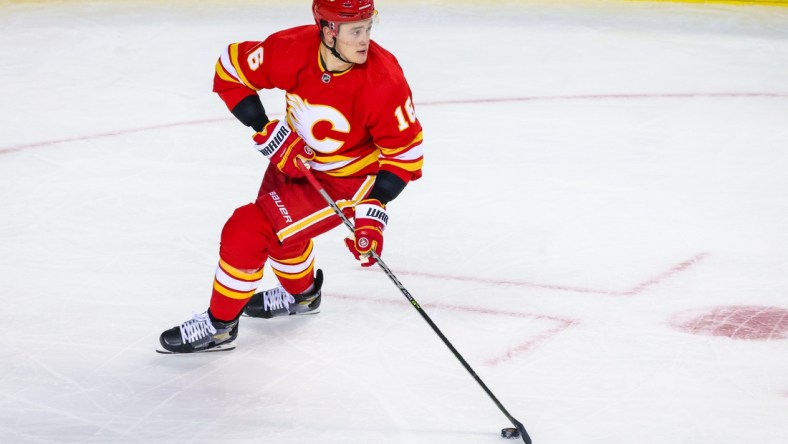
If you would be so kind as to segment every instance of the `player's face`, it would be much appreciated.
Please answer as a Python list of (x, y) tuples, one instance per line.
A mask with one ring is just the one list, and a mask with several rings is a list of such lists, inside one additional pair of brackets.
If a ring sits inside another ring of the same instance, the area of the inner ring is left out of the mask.
[(359, 64), (366, 62), (368, 54), (372, 25), (372, 19), (355, 22), (346, 23), (339, 26), (339, 31), (336, 37), (336, 49), (342, 56), (352, 63)]

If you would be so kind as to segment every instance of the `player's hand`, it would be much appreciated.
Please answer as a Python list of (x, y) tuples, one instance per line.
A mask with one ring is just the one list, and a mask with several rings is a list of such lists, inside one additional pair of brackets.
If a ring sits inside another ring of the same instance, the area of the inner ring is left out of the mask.
[(360, 260), (363, 267), (368, 267), (377, 262), (370, 254), (373, 250), (379, 257), (382, 253), (383, 245), (383, 233), (388, 221), (388, 216), (386, 212), (385, 207), (381, 202), (375, 199), (367, 199), (359, 202), (355, 207), (355, 229), (353, 235), (345, 239), (346, 245), (357, 260)]
[(256, 133), (253, 137), (257, 150), (267, 157), (281, 172), (291, 177), (303, 177), (303, 174), (296, 164), (296, 159), (300, 157), (302, 160), (307, 161), (314, 159), (315, 155), (311, 148), (306, 145), (304, 141), (290, 126), (286, 120), (273, 120), (266, 125), (261, 132)]

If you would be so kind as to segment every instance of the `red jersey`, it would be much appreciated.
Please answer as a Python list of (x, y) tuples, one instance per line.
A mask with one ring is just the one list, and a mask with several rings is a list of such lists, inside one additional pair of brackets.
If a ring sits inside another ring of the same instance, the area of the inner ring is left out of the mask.
[(243, 99), (261, 89), (277, 88), (286, 91), (287, 118), (292, 127), (317, 154), (311, 165), (313, 169), (338, 177), (352, 177), (375, 174), (380, 170), (390, 171), (407, 182), (420, 178), (422, 163), (422, 127), (415, 115), (409, 86), (395, 57), (376, 43), (370, 41), (367, 61), (340, 73), (325, 71), (319, 52), (320, 35), (316, 25), (306, 25), (274, 33), (262, 42), (246, 42), (230, 44), (217, 62), (213, 88), (231, 110)]

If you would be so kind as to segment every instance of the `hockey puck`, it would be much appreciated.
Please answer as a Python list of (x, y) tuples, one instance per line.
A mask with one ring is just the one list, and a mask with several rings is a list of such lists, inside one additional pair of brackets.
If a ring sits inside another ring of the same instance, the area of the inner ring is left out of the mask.
[(516, 428), (503, 428), (501, 431), (501, 437), (508, 439), (516, 439), (520, 437), (520, 433), (518, 429)]

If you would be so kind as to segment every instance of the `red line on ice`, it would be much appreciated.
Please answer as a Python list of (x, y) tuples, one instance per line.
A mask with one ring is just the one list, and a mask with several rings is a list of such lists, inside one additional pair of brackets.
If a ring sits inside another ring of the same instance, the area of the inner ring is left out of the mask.
[(208, 123), (214, 123), (222, 121), (229, 120), (228, 118), (223, 118), (219, 119), (206, 119), (155, 125), (143, 127), (97, 133), (89, 135), (58, 139), (24, 144), (2, 148), (0, 148), (0, 155), (8, 153), (49, 146), (57, 144), (64, 143), (120, 136), (135, 133), (184, 126), (196, 125)]
[[(465, 281), (497, 285), (507, 285), (537, 288), (580, 293), (591, 293), (618, 296), (631, 296), (636, 295), (653, 286), (657, 285), (679, 273), (687, 270), (708, 256), (708, 253), (699, 253), (688, 259), (673, 265), (664, 271), (628, 289), (622, 290), (611, 290), (555, 285), (541, 284), (523, 281), (501, 280), (420, 272), (408, 272), (398, 271), (397, 274), (439, 279)], [(507, 361), (520, 354), (531, 350), (542, 343), (580, 322), (574, 319), (526, 313), (496, 310), (486, 308), (440, 304), (421, 304), (425, 308), (445, 309), (489, 315), (515, 317), (531, 319), (546, 319), (554, 322), (558, 325), (507, 350), (502, 354), (486, 361), (485, 364), (493, 366)], [(339, 299), (369, 301), (380, 303), (396, 304), (405, 302), (386, 299), (373, 299), (344, 295), (331, 295)]]
[(550, 329), (535, 337), (531, 338), (519, 345), (511, 348), (501, 355), (497, 357), (487, 360), (485, 364), (492, 366), (505, 362), (520, 354), (531, 350), (542, 343), (555, 336), (577, 323), (577, 321), (566, 319), (562, 319), (556, 327)]
[[(534, 337), (528, 339), (522, 343), (506, 350), (503, 354), (485, 361), (486, 365), (494, 366), (507, 361), (522, 353), (532, 350), (537, 346), (579, 322), (574, 319), (545, 315), (498, 310), (469, 306), (464, 306), (436, 303), (420, 304), (424, 309), (442, 309), (495, 316), (511, 317), (535, 320), (548, 320), (556, 323), (557, 325)], [(377, 298), (367, 298), (355, 296), (336, 294), (332, 293), (331, 297), (339, 299), (392, 304), (407, 304), (408, 301)]]
[(471, 276), (461, 276), (413, 271), (397, 271), (398, 274), (415, 276), (438, 279), (464, 281), (496, 285), (506, 285), (535, 288), (568, 292), (596, 294), (619, 296), (631, 296), (639, 294), (651, 287), (659, 284), (669, 278), (679, 273), (687, 270), (708, 256), (708, 253), (700, 253), (688, 259), (674, 265), (655, 276), (645, 280), (630, 288), (622, 290), (605, 289), (536, 283), (527, 281), (496, 279), (483, 278)]
[[(659, 284), (677, 274), (687, 270), (706, 257), (709, 253), (699, 253), (688, 259), (673, 265), (666, 270), (628, 289), (622, 290), (610, 290), (554, 285), (539, 284), (531, 282), (479, 278), (464, 276), (457, 276), (418, 272), (398, 272), (398, 274), (440, 279), (466, 281), (498, 285), (508, 285), (529, 287), (580, 293), (592, 293), (617, 296), (631, 296), (636, 295), (651, 287)], [(533, 319), (548, 319), (557, 323), (556, 326), (507, 350), (502, 354), (486, 361), (485, 364), (492, 366), (505, 362), (522, 353), (529, 351), (579, 322), (577, 320), (557, 317), (524, 313), (508, 312), (475, 307), (457, 306), (442, 304), (430, 304), (423, 306), (492, 315), (519, 317)], [(345, 296), (340, 298), (363, 300), (363, 298), (358, 298)], [(391, 303), (393, 301), (385, 300), (385, 302)]]
[(707, 257), (709, 253), (699, 253), (691, 258), (675, 265), (654, 277), (647, 280), (621, 293), (621, 294), (626, 296), (639, 294), (648, 288), (656, 285), (671, 277), (692, 267), (697, 263)]
[[(470, 306), (465, 306), (435, 303), (420, 304), (420, 306), (428, 309), (433, 308), (489, 315), (534, 319), (545, 319), (560, 322), (576, 322), (567, 318), (545, 315), (499, 310)], [(408, 304), (405, 299), (396, 299), (372, 298), (331, 293), (330, 297), (340, 299), (360, 301), (393, 304), (397, 305), (402, 304)]]
[[(429, 101), (417, 103), (418, 106), (437, 106), (461, 104), (475, 104), (542, 101), (573, 101), (582, 100), (661, 99), (706, 98), (788, 98), (788, 93), (751, 92), (729, 93), (664, 93), (642, 94), (598, 94), (582, 95), (548, 96), (515, 97), (505, 98), (489, 98)], [(72, 137), (9, 146), (0, 148), (0, 155), (64, 143), (120, 136), (133, 133), (184, 126), (195, 125), (233, 120), (232, 117), (217, 118), (178, 122), (112, 131)]]
[(420, 106), (432, 106), (452, 104), (473, 104), (518, 102), (541, 101), (585, 100), (656, 99), (707, 98), (788, 98), (788, 93), (750, 92), (742, 92), (740, 93), (656, 93), (650, 94), (646, 93), (642, 94), (601, 94), (579, 95), (551, 96), (515, 97), (511, 98), (491, 98), (469, 99), (435, 101), (420, 103), (416, 104)]

